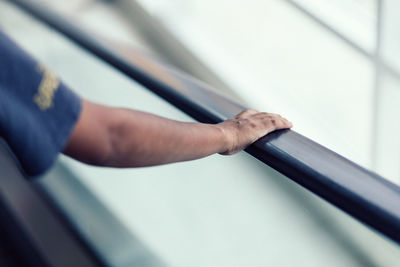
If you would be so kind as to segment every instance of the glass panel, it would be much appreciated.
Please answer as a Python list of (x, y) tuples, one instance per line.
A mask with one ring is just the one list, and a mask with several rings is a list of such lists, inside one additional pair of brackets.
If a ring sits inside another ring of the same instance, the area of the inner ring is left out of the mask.
[[(390, 119), (400, 113), (400, 97), (399, 78), (384, 71), (380, 72), (379, 87), (376, 98), (377, 122), (377, 129), (379, 129), (376, 133), (376, 162), (375, 162), (378, 172), (388, 177), (400, 177), (400, 138), (393, 138), (396, 136), (400, 136), (400, 121), (396, 119)], [(394, 180), (397, 182), (400, 180)]]
[[(158, 257), (171, 266), (364, 266), (393, 266), (397, 264), (400, 254), (398, 246), (320, 199), (243, 152), (230, 158), (217, 155), (196, 161), (150, 168), (128, 169), (122, 170), (87, 166), (65, 157), (60, 157), (60, 163), (73, 172), (81, 183), (89, 190), (133, 233)], [(59, 75), (82, 96), (101, 103), (144, 110), (179, 120), (191, 121), (188, 117), (153, 95), (143, 88), (55, 33), (32, 20), (4, 2), (0, 2), (0, 22), (3, 29), (31, 53)], [(53, 179), (51, 173), (41, 181), (45, 185)]]
[[(241, 1), (167, 1), (138, 1), (173, 34), (212, 69), (222, 77), (226, 83), (252, 107), (282, 114), (294, 123), (293, 129), (367, 168), (377, 172), (393, 182), (400, 183), (400, 173), (382, 171), (377, 162), (385, 161), (391, 164), (390, 169), (399, 169), (399, 162), (388, 158), (389, 153), (376, 153), (380, 149), (376, 135), (383, 135), (390, 140), (396, 139), (397, 135), (387, 127), (384, 134), (377, 120), (396, 121), (395, 113), (386, 113), (387, 117), (379, 116), (376, 102), (378, 94), (384, 94), (377, 82), (375, 59), (365, 55), (310, 18), (306, 14), (285, 1), (267, 1), (253, 0), (245, 4)], [(376, 22), (377, 1), (339, 1), (329, 2), (296, 1), (306, 9), (312, 9), (314, 13), (325, 21), (331, 23), (331, 18), (341, 10), (344, 16), (336, 16), (340, 22), (333, 23), (338, 31), (343, 27), (353, 30), (358, 29), (344, 18), (352, 20), (361, 16), (365, 17), (366, 28), (372, 31)], [(383, 24), (385, 28), (393, 29), (391, 34), (384, 34), (384, 40), (391, 36), (398, 36), (393, 18), (390, 22)], [(396, 13), (396, 9), (385, 6), (384, 16)], [(397, 43), (393, 42), (386, 46), (394, 50)], [(385, 57), (393, 59), (397, 52)], [(368, 33), (371, 39), (375, 40), (375, 34)], [(362, 47), (363, 41), (359, 40), (356, 44)], [(353, 17), (348, 14), (359, 14)]]
[(396, 177), (395, 182), (400, 182), (400, 144), (398, 136), (400, 135), (400, 120), (397, 119), (397, 114), (400, 114), (400, 85), (400, 55), (398, 47), (400, 46), (399, 29), (400, 20), (397, 14), (400, 9), (400, 1), (389, 0), (382, 2), (381, 24), (382, 24), (380, 45), (378, 53), (379, 58), (377, 86), (375, 96), (376, 113), (375, 117), (377, 121), (376, 126), (376, 155), (375, 162), (378, 171), (388, 177)]
[(381, 43), (381, 48), (380, 53), (383, 61), (390, 66), (397, 72), (397, 76), (399, 77), (398, 73), (400, 72), (400, 52), (398, 48), (400, 44), (400, 38), (399, 29), (400, 19), (398, 15), (398, 11), (400, 10), (400, 2), (393, 0), (385, 0), (382, 4), (382, 25), (381, 36), (382, 34)]

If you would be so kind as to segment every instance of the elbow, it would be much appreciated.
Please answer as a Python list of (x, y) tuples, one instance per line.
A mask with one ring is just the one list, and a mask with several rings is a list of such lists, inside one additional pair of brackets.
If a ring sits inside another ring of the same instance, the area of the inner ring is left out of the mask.
[(124, 156), (124, 137), (126, 134), (125, 124), (121, 118), (122, 117), (118, 109), (110, 108), (87, 101), (84, 100), (81, 115), (73, 131), (67, 144), (63, 151), (63, 153), (77, 160), (90, 165), (110, 167), (118, 166), (121, 160)]
[(118, 143), (119, 139), (115, 132), (106, 128), (99, 127), (96, 134), (92, 135), (92, 139), (88, 140), (83, 144), (75, 155), (70, 155), (77, 160), (90, 165), (104, 167), (114, 167), (118, 162), (120, 146)]
[(109, 127), (107, 134), (106, 141), (102, 146), (101, 153), (98, 155), (93, 163), (93, 165), (108, 167), (115, 167), (119, 168), (130, 167), (137, 167), (135, 163), (131, 160), (132, 156), (132, 152), (128, 141), (129, 137), (129, 132), (123, 124), (119, 124), (113, 127)]

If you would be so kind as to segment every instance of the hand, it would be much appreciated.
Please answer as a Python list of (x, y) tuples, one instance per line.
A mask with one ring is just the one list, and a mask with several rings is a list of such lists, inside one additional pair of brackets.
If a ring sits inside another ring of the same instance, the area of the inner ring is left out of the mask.
[(292, 123), (277, 114), (263, 112), (259, 112), (255, 110), (245, 110), (234, 117), (216, 125), (225, 133), (227, 140), (227, 149), (221, 152), (222, 155), (230, 155), (239, 152), (263, 136), (273, 131), (280, 129), (290, 128), (292, 127)]

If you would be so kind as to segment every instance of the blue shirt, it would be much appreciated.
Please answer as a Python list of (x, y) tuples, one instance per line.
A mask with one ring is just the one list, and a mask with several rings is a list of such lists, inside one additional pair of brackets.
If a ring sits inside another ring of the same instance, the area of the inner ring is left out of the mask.
[(0, 31), (0, 137), (6, 141), (18, 160), (23, 170), (30, 176), (37, 176), (46, 171), (54, 162), (58, 154), (65, 146), (81, 111), (81, 102), (80, 98), (59, 81), (55, 75), (38, 63)]

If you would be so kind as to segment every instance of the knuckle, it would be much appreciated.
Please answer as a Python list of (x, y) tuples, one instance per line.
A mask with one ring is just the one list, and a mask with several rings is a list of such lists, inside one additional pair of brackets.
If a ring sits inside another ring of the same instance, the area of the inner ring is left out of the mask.
[(248, 116), (253, 114), (258, 113), (258, 111), (253, 109), (249, 109), (245, 110), (241, 112), (237, 115), (235, 116), (238, 118), (240, 118)]
[(244, 125), (248, 124), (249, 122), (250, 121), (246, 118), (242, 118), (235, 120), (235, 123), (238, 128), (240, 128)]

